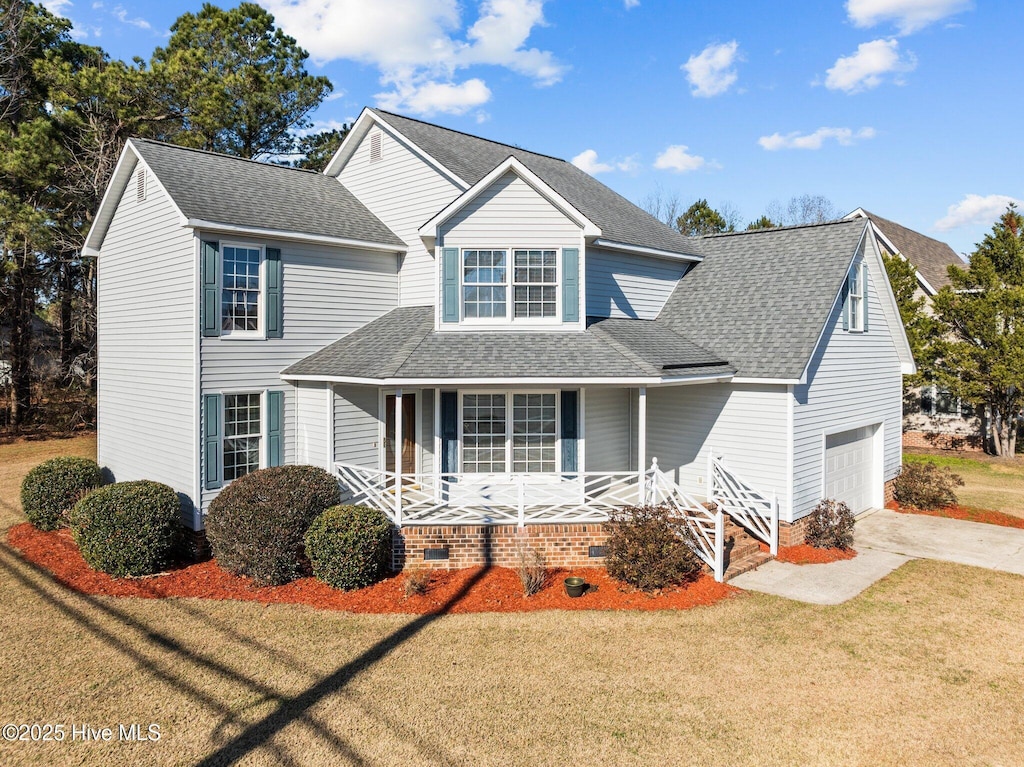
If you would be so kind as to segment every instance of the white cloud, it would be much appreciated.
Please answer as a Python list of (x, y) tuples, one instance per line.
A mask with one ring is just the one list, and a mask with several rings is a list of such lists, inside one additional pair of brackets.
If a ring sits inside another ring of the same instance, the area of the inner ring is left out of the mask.
[(640, 5), (640, 0), (624, 0), (624, 5), (627, 11)]
[(259, 0), (274, 15), (280, 27), (298, 40), (318, 64), (345, 58), (378, 67), (382, 84), (393, 89), (378, 95), (380, 105), (412, 110), (422, 104), (425, 114), (438, 111), (460, 113), (490, 99), (490, 91), (480, 77), (459, 81), (457, 71), (480, 65), (503, 67), (532, 79), (537, 86), (550, 86), (560, 81), (567, 68), (550, 52), (526, 45), (534, 29), (545, 25), (543, 12), (544, 0), (482, 0), (476, 20), (466, 27), (458, 0), (286, 0)]
[(137, 27), (141, 29), (148, 30), (152, 28), (150, 23), (141, 17), (129, 18), (126, 10), (123, 7), (119, 6), (114, 9), (113, 14), (120, 22)]
[(331, 92), (324, 100), (327, 102), (334, 101), (342, 98), (346, 96), (346, 91), (338, 89)]
[(967, 194), (962, 200), (948, 207), (946, 215), (935, 223), (936, 230), (947, 231), (969, 225), (994, 223), (1005, 210), (1010, 203), (1014, 203), (1019, 207), (1024, 207), (1024, 201), (1005, 195), (998, 195), (994, 194), (985, 196), (974, 194)]
[(656, 169), (673, 171), (683, 173), (700, 169), (708, 164), (703, 157), (687, 154), (688, 147), (684, 145), (671, 145), (657, 156), (654, 165)]
[(42, 0), (41, 3), (45, 9), (55, 16), (67, 18), (66, 10), (74, 5), (70, 0)]
[(846, 7), (849, 19), (856, 27), (871, 27), (883, 21), (892, 21), (902, 35), (907, 35), (919, 30), (935, 22), (973, 7), (971, 0), (848, 0)]
[(591, 175), (617, 170), (624, 172), (632, 172), (638, 169), (639, 163), (636, 155), (631, 155), (622, 159), (615, 160), (610, 163), (598, 161), (597, 151), (588, 148), (571, 159), (572, 164)]
[[(916, 59), (910, 52), (902, 58), (899, 51), (899, 42), (895, 39), (880, 39), (859, 45), (855, 53), (846, 57), (840, 57), (832, 68), (827, 70), (825, 84), (827, 88), (853, 93), (876, 87), (882, 83), (884, 75), (891, 73), (897, 74), (912, 71), (916, 66)], [(895, 80), (900, 85), (900, 79)]]
[(865, 127), (855, 132), (848, 128), (842, 128), (822, 127), (812, 133), (802, 135), (798, 132), (794, 132), (784, 135), (777, 133), (759, 138), (758, 142), (761, 147), (769, 151), (775, 151), (783, 149), (800, 149), (815, 150), (820, 149), (826, 140), (833, 139), (842, 146), (849, 146), (861, 140), (874, 138), (877, 134), (876, 129), (869, 127)]
[(709, 45), (698, 54), (692, 55), (681, 68), (686, 71), (688, 81), (693, 87), (692, 92), (693, 96), (708, 97), (724, 93), (739, 77), (733, 65), (743, 59), (739, 54), (738, 44), (735, 40), (728, 43)]
[(382, 108), (393, 111), (406, 111), (422, 115), (429, 116), (439, 112), (460, 115), (489, 101), (491, 97), (491, 92), (482, 79), (474, 78), (461, 83), (429, 81), (415, 82), (395, 82), (395, 90), (376, 94), (375, 97)]

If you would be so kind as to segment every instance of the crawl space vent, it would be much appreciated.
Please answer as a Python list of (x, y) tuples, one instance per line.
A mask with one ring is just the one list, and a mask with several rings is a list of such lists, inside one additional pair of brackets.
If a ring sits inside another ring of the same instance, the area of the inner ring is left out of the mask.
[(449, 548), (425, 548), (423, 551), (423, 557), (425, 561), (430, 561), (445, 560), (449, 559)]

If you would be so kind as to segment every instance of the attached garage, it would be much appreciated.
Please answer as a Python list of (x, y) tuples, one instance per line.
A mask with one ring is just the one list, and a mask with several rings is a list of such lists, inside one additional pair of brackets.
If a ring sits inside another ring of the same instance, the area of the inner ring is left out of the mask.
[(824, 497), (844, 501), (855, 514), (880, 505), (878, 490), (881, 483), (876, 472), (878, 464), (875, 445), (880, 426), (877, 424), (826, 435), (825, 442)]

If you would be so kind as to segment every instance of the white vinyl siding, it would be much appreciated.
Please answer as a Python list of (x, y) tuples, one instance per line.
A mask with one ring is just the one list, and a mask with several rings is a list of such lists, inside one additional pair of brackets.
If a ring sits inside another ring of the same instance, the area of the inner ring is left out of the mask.
[(298, 382), (295, 387), (295, 463), (300, 464), (318, 466), (330, 470), (331, 466), (329, 461), (331, 450), (330, 440), (333, 439), (332, 406), (330, 389), (326, 384), (310, 382)]
[(194, 502), (197, 443), (196, 431), (195, 348), (198, 326), (196, 291), (196, 250), (191, 231), (181, 226), (179, 214), (159, 184), (151, 180), (144, 200), (138, 200), (136, 187), (129, 183), (121, 196), (102, 246), (98, 264), (98, 461), (119, 481), (146, 479), (163, 482)]
[(344, 462), (372, 468), (379, 467), (379, 454), (378, 443), (380, 430), (379, 407), (379, 393), (377, 387), (349, 385), (337, 385), (333, 387), (334, 417), (334, 457), (336, 462)]
[[(281, 390), (285, 392), (283, 426), (284, 445), (283, 458), (285, 464), (296, 463), (295, 436), (297, 432), (295, 388), (281, 379), (280, 372), (293, 363), (326, 346), (394, 308), (398, 301), (397, 258), (390, 254), (279, 241), (257, 241), (258, 245), (280, 248), (283, 278), (283, 339), (234, 340), (230, 337), (201, 338), (202, 394), (242, 389)], [(204, 510), (218, 491), (203, 492)], [(217, 240), (214, 234), (202, 233), (202, 240)]]
[(635, 468), (630, 459), (633, 452), (630, 433), (631, 399), (629, 388), (595, 387), (585, 389), (583, 418), (585, 441), (585, 471), (610, 472), (625, 471)]
[(429, 474), (434, 471), (434, 452), (435, 448), (434, 433), (434, 390), (426, 389), (419, 392), (421, 409), (420, 416), (419, 450), (420, 460), (420, 469), (422, 473)]
[(666, 301), (687, 268), (687, 264), (675, 261), (621, 253), (598, 249), (588, 248), (586, 254), (586, 316), (652, 320), (657, 317)]
[(842, 307), (837, 304), (828, 321), (825, 334), (809, 365), (807, 383), (794, 388), (794, 506), (795, 520), (807, 515), (821, 499), (824, 488), (824, 435), (875, 424), (882, 424), (884, 444), (883, 465), (884, 480), (890, 479), (898, 473), (901, 462), (902, 378), (899, 356), (880, 301), (878, 288), (885, 276), (878, 273), (875, 260), (869, 251), (867, 289), (868, 331), (864, 333), (845, 333), (842, 328)]
[[(381, 131), (380, 160), (370, 162), (370, 141), (364, 137), (338, 178), (360, 201), (408, 245), (408, 250), (402, 259), (400, 278), (400, 301), (402, 306), (436, 304), (436, 273), (433, 255), (427, 251), (418, 233), (419, 227), (460, 194), (459, 188), (424, 159), (391, 136), (387, 131)], [(372, 127), (368, 136), (380, 129)]]
[(788, 412), (786, 387), (781, 385), (708, 384), (647, 389), (647, 460), (657, 457), (660, 470), (667, 472), (687, 491), (698, 497), (706, 497), (708, 454), (709, 447), (724, 459), (730, 469), (760, 492), (769, 495), (774, 491), (779, 499), (782, 514), (788, 508), (787, 447)]

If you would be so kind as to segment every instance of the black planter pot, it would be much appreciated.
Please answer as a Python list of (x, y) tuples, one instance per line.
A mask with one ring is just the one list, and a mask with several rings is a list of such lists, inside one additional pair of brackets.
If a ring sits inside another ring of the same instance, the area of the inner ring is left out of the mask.
[(586, 589), (586, 584), (583, 578), (573, 576), (575, 577), (569, 577), (564, 580), (564, 584), (567, 595), (572, 598), (577, 598), (583, 595)]

